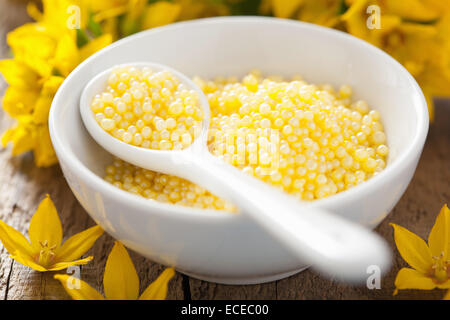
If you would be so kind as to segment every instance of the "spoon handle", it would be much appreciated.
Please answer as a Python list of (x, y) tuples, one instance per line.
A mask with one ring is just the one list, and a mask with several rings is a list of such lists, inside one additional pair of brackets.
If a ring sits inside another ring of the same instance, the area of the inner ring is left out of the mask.
[(329, 212), (298, 200), (246, 174), (206, 152), (202, 153), (185, 153), (183, 176), (191, 181), (204, 187), (213, 193), (227, 199), (239, 208), (241, 213), (247, 216), (255, 221), (275, 238), (283, 243), (302, 259), (321, 272), (331, 276), (335, 276), (347, 281), (361, 281), (367, 278), (369, 270), (373, 270), (373, 266), (378, 267), (381, 272), (386, 270), (390, 264), (390, 252), (384, 240), (372, 231)]

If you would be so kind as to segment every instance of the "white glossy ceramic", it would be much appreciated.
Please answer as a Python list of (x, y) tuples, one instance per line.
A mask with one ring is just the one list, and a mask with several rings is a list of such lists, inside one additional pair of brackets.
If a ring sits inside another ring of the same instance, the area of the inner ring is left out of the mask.
[(201, 279), (223, 283), (258, 283), (282, 278), (304, 269), (307, 265), (252, 221), (241, 215), (205, 210), (193, 209), (150, 201), (118, 189), (102, 179), (104, 168), (111, 160), (111, 156), (91, 139), (82, 124), (78, 111), (80, 94), (87, 82), (99, 73), (115, 65), (137, 61), (151, 61), (168, 65), (190, 76), (199, 75), (206, 78), (217, 76), (240, 76), (256, 67), (266, 73), (287, 76), (299, 73), (311, 83), (349, 84), (353, 87), (356, 99), (362, 98), (381, 113), (390, 149), (387, 168), (374, 178), (352, 189), (313, 203), (309, 206), (335, 212), (345, 218), (373, 229), (384, 218), (396, 203), (408, 185), (416, 167), (428, 131), (428, 115), (425, 101), (418, 85), (405, 69), (382, 51), (360, 40), (340, 32), (294, 21), (257, 17), (229, 17), (207, 19), (180, 23), (143, 32), (117, 42), (101, 51), (81, 64), (64, 82), (53, 101), (49, 122), (51, 137), (65, 176), (76, 197), (97, 223), (130, 248), (162, 264), (175, 266), (179, 271)]
[(83, 123), (89, 133), (96, 142), (107, 151), (119, 158), (139, 167), (183, 178), (205, 188), (214, 194), (233, 203), (239, 210), (239, 214), (244, 215), (262, 227), (276, 240), (284, 244), (301, 259), (310, 264), (323, 274), (333, 277), (338, 276), (346, 281), (363, 282), (367, 277), (366, 271), (368, 266), (377, 265), (382, 269), (389, 268), (391, 257), (390, 250), (387, 244), (380, 236), (360, 225), (318, 207), (310, 207), (310, 202), (301, 201), (247, 174), (214, 156), (210, 153), (207, 144), (210, 121), (210, 107), (206, 96), (194, 82), (184, 75), (166, 65), (140, 62), (129, 64), (137, 68), (150, 67), (154, 72), (164, 70), (169, 71), (175, 76), (188, 88), (197, 92), (204, 116), (201, 133), (188, 148), (176, 151), (164, 151), (137, 147), (117, 139), (103, 129), (97, 122), (91, 108), (91, 104), (95, 96), (106, 90), (107, 80), (116, 66), (100, 73), (85, 86), (80, 98), (80, 112)]

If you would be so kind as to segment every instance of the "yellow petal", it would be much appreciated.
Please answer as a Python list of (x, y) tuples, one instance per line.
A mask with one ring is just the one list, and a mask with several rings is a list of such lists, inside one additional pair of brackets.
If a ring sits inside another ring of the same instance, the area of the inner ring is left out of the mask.
[[(449, 54), (448, 57), (438, 57), (440, 56), (436, 55), (437, 51), (427, 52), (430, 57), (430, 55), (435, 58), (431, 61), (433, 64), (428, 63), (426, 67), (421, 74), (417, 77), (420, 85), (423, 89), (425, 96), (431, 101), (432, 101), (433, 96), (440, 97), (446, 97), (450, 96), (450, 49), (449, 47)], [(446, 58), (449, 60), (448, 62), (444, 62)], [(449, 45), (450, 47), (450, 39), (449, 41)], [(449, 67), (446, 66), (448, 63)]]
[(31, 136), (27, 133), (28, 132), (23, 130), (23, 128), (19, 128), (15, 130), (14, 135), (13, 146), (11, 154), (14, 156), (17, 156), (27, 152), (31, 150), (35, 145), (35, 141), (32, 136)]
[(433, 263), (432, 256), (430, 251), (424, 240), (408, 230), (400, 226), (391, 223), (390, 225), (394, 228), (394, 237), (397, 248), (399, 252), (402, 257), (408, 264), (419, 272), (425, 274), (429, 271)]
[(51, 76), (44, 82), (39, 98), (37, 99), (35, 107), (33, 113), (33, 122), (37, 124), (47, 124), (48, 120), (49, 111), (55, 94), (60, 86), (64, 80), (64, 78), (59, 76)]
[(36, 131), (36, 141), (34, 149), (33, 148), (34, 154), (34, 160), (37, 167), (48, 167), (53, 165), (57, 163), (58, 161), (56, 154), (53, 148), (49, 133), (49, 128), (45, 125), (39, 125)]
[(13, 143), (12, 153), (14, 156), (29, 151), (34, 148), (35, 142), (33, 135), (33, 129), (32, 118), (30, 115), (18, 116), (18, 122), (16, 126), (8, 130), (3, 134), (2, 139), (2, 145), (5, 147), (9, 142)]
[(55, 95), (57, 91), (65, 79), (64, 77), (58, 76), (51, 76), (44, 81), (42, 90), (41, 94), (44, 95), (51, 96)]
[(9, 59), (5, 60), (0, 60), (0, 72), (4, 77), (7, 83), (11, 86), (19, 87), (23, 89), (36, 88), (39, 78), (38, 74), (37, 74), (25, 64), (17, 60), (13, 59)]
[(403, 18), (418, 21), (428, 21), (436, 19), (439, 17), (439, 12), (425, 5), (422, 0), (407, 0), (409, 1), (401, 0), (391, 0), (383, 2), (386, 4), (386, 8), (390, 13), (401, 16)]
[(40, 272), (44, 272), (48, 271), (46, 268), (38, 264), (30, 257), (22, 255), (18, 251), (13, 255), (10, 257), (12, 258), (18, 262), (35, 270)]
[(74, 235), (67, 240), (62, 245), (56, 252), (56, 261), (71, 261), (78, 258), (87, 252), (93, 245), (100, 236), (104, 233), (103, 229), (99, 226), (95, 226)]
[(27, 11), (28, 15), (34, 19), (34, 20), (39, 21), (43, 19), (43, 17), (42, 12), (38, 9), (36, 4), (32, 2), (31, 2), (27, 4)]
[(271, 0), (272, 8), (273, 6), (273, 11), (275, 16), (281, 18), (290, 18), (303, 2), (303, 0)]
[[(40, 24), (46, 26), (50, 34), (59, 40), (64, 34), (69, 33), (75, 38), (75, 29), (71, 29), (67, 28), (69, 19), (71, 19), (73, 14), (69, 9), (70, 6), (76, 4), (71, 0), (42, 0), (43, 6), (43, 18), (40, 22)], [(86, 13), (84, 12), (80, 12), (80, 16), (81, 20), (86, 20), (82, 18)], [(80, 21), (80, 27), (82, 27), (82, 21)]]
[(168, 24), (174, 22), (178, 17), (180, 13), (181, 6), (178, 4), (172, 3), (165, 1), (160, 1), (147, 6), (144, 12), (142, 22), (142, 29), (147, 29), (156, 27)]
[(345, 22), (347, 27), (347, 31), (351, 34), (364, 40), (368, 40), (369, 35), (369, 31), (367, 28), (365, 12), (367, 5), (368, 0), (356, 0), (350, 7), (340, 18)]
[(42, 95), (37, 99), (36, 104), (33, 113), (32, 112), (33, 118), (33, 122), (37, 124), (45, 124), (48, 122), (48, 118), (51, 105), (53, 98), (54, 97)]
[(92, 40), (87, 44), (80, 49), (80, 54), (82, 62), (83, 61), (96, 52), (102, 49), (112, 43), (112, 35), (110, 34), (105, 34), (101, 36)]
[(339, 9), (341, 5), (341, 1), (331, 0), (317, 0), (315, 1), (305, 1), (302, 5), (299, 11), (298, 18), (303, 21), (312, 23), (317, 24), (328, 27), (333, 27), (340, 21)]
[(442, 289), (450, 289), (450, 276), (445, 282), (441, 283), (437, 283), (436, 286), (437, 288)]
[(77, 261), (65, 262), (58, 262), (53, 264), (49, 267), (48, 268), (49, 271), (57, 271), (65, 269), (73, 265), (84, 265), (88, 263), (93, 260), (93, 257), (91, 256), (88, 257), (83, 259), (75, 260)]
[[(104, 300), (104, 297), (100, 293), (85, 282), (81, 280), (75, 279), (74, 281), (73, 276), (60, 274), (58, 274), (53, 277), (60, 281), (66, 291), (71, 297), (72, 299), (77, 300)], [(81, 286), (78, 288), (72, 288), (74, 282), (78, 282)]]
[(98, 0), (94, 1), (90, 1), (90, 9), (94, 12), (104, 11), (107, 10), (119, 7), (124, 6), (127, 4), (128, 0)]
[(353, 0), (348, 9), (342, 16), (342, 20), (344, 20), (344, 21), (349, 19), (356, 15), (358, 15), (362, 12), (361, 11), (365, 9), (368, 2), (368, 0)]
[(443, 299), (444, 300), (450, 300), (450, 291), (449, 289)]
[(128, 7), (126, 4), (120, 6), (100, 11), (94, 15), (93, 20), (96, 22), (100, 22), (113, 19), (126, 13)]
[(118, 24), (118, 19), (114, 18), (108, 18), (110, 19), (106, 19), (102, 24), (102, 29), (104, 33), (105, 34), (109, 34), (111, 37), (113, 42), (120, 38), (119, 37)]
[(34, 249), (40, 250), (41, 246), (41, 242), (47, 241), (48, 247), (56, 246), (58, 249), (62, 240), (62, 226), (56, 209), (48, 194), (40, 204), (37, 210), (31, 219), (29, 229), (29, 238)]
[[(231, 14), (230, 9), (223, 1), (214, 1), (216, 2), (209, 1), (187, 0), (177, 0), (176, 2), (181, 6), (180, 13), (177, 19), (181, 21), (207, 17), (218, 16), (225, 16)], [(259, 6), (259, 13), (262, 15), (269, 15), (271, 10), (271, 0), (262, 0)]]
[(429, 235), (428, 240), (428, 244), (432, 255), (437, 257), (444, 253), (444, 260), (448, 260), (450, 254), (449, 250), (450, 242), (450, 211), (446, 204), (444, 205), (436, 219), (435, 223)]
[(427, 277), (415, 270), (408, 268), (402, 268), (398, 273), (395, 282), (396, 290), (394, 293), (395, 295), (398, 290), (410, 289), (414, 289), (431, 290), (437, 287), (431, 278)]
[(76, 42), (69, 34), (65, 34), (58, 43), (54, 59), (53, 58), (55, 68), (63, 75), (67, 77), (70, 73), (80, 62), (80, 55), (77, 47)]
[(432, 123), (434, 122), (435, 108), (434, 104), (434, 100), (432, 96), (428, 94), (424, 91), (424, 95), (426, 99), (428, 110), (430, 122)]
[(413, 35), (417, 37), (427, 38), (431, 38), (437, 35), (438, 31), (437, 28), (433, 25), (429, 25), (417, 23), (409, 23), (405, 22), (400, 25), (399, 26), (399, 30), (403, 32), (407, 35)]
[(106, 263), (103, 282), (105, 295), (106, 298), (112, 300), (137, 300), (139, 293), (139, 279), (132, 261), (126, 249), (120, 242), (116, 241)]
[(146, 0), (129, 0), (128, 5), (128, 13), (127, 18), (134, 20), (137, 20), (142, 13), (148, 1)]
[(17, 117), (21, 115), (25, 115), (30, 113), (35, 108), (36, 102), (40, 94), (38, 89), (24, 88), (11, 86), (7, 88), (7, 89), (3, 97), (2, 104), (3, 109), (12, 117)]
[(156, 280), (149, 285), (139, 298), (139, 300), (165, 300), (167, 295), (168, 285), (169, 281), (171, 280), (175, 273), (174, 268), (166, 268)]
[(25, 237), (25, 236), (15, 229), (7, 224), (0, 220), (0, 240), (3, 244), (7, 251), (13, 256), (18, 250), (23, 256), (27, 256), (32, 257), (35, 253), (31, 245)]
[(37, 23), (29, 23), (21, 26), (8, 34), (8, 42), (14, 55), (15, 59), (22, 62), (41, 76), (44, 77), (50, 76), (53, 67), (51, 64), (51, 59), (54, 55), (57, 42), (49, 33), (47, 28)]
[(450, 0), (422, 0), (425, 6), (432, 8), (437, 11), (439, 11), (443, 13), (448, 12), (450, 12)]

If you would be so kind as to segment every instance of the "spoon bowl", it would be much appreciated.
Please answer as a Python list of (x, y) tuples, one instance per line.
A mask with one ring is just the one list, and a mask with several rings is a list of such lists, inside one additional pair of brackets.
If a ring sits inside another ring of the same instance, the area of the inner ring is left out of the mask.
[(200, 152), (207, 152), (206, 147), (209, 124), (211, 114), (208, 101), (206, 97), (199, 87), (190, 79), (180, 72), (170, 67), (161, 64), (149, 62), (131, 63), (134, 67), (139, 68), (150, 67), (154, 72), (163, 71), (169, 71), (179, 79), (187, 88), (195, 90), (198, 94), (199, 100), (203, 113), (202, 130), (200, 136), (193, 140), (193, 142), (188, 148), (178, 151), (155, 150), (143, 148), (131, 145), (115, 138), (107, 132), (102, 129), (96, 121), (90, 108), (90, 105), (95, 95), (105, 90), (108, 77), (115, 68), (131, 65), (129, 64), (119, 65), (107, 69), (95, 76), (85, 87), (80, 98), (80, 111), (83, 122), (91, 136), (105, 149), (119, 158), (140, 167), (150, 170), (156, 171), (167, 174), (178, 175), (173, 171), (180, 169), (179, 175), (183, 173), (183, 168), (179, 166), (186, 151), (192, 152), (194, 150)]

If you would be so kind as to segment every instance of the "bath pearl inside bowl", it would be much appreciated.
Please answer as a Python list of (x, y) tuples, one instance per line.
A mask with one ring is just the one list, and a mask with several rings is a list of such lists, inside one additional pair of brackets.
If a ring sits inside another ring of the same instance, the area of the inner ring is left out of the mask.
[(418, 85), (403, 67), (382, 51), (360, 40), (340, 32), (299, 22), (259, 17), (226, 17), (184, 22), (143, 32), (117, 42), (96, 54), (81, 64), (64, 82), (53, 101), (49, 122), (51, 137), (65, 176), (76, 197), (95, 221), (114, 237), (121, 240), (128, 247), (159, 263), (174, 266), (180, 271), (202, 279), (223, 283), (259, 283), (282, 278), (308, 267), (249, 220), (241, 215), (234, 215), (216, 211), (187, 208), (151, 201), (116, 188), (103, 179), (105, 166), (113, 159), (90, 138), (82, 124), (78, 111), (79, 96), (86, 83), (99, 73), (115, 65), (138, 61), (153, 61), (171, 66), (191, 77), (195, 75), (208, 79), (218, 76), (244, 76), (247, 71), (256, 68), (267, 74), (276, 74), (287, 77), (299, 73), (310, 83), (329, 83), (336, 87), (347, 82), (353, 89), (355, 100), (364, 99), (379, 112), (382, 118), (390, 150), (386, 169), (372, 179), (356, 187), (325, 199), (314, 201), (309, 205), (331, 210), (346, 218), (372, 228), (380, 223), (397, 202), (410, 182), (422, 150), (428, 128), (428, 115), (425, 101)]

